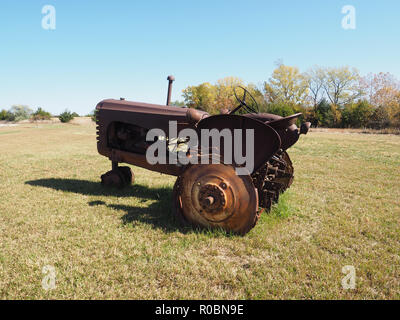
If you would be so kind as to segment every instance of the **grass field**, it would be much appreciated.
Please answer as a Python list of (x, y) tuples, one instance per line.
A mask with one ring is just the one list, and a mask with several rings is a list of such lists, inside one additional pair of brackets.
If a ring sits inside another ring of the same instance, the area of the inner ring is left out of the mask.
[[(289, 150), (295, 166), (295, 183), (269, 215), (263, 214), (258, 225), (245, 237), (232, 236), (216, 231), (198, 231), (180, 227), (171, 213), (171, 195), (174, 178), (133, 167), (136, 177), (135, 185), (123, 191), (104, 190), (99, 183), (99, 176), (110, 169), (109, 160), (97, 154), (94, 124), (78, 125), (49, 124), (45, 125), (26, 124), (21, 126), (0, 128), (0, 299), (59, 299), (63, 298), (96, 299), (189, 299), (400, 299), (400, 136), (312, 132)], [(54, 266), (56, 273), (56, 289), (46, 291), (42, 287), (42, 268), (46, 265)], [(353, 265), (356, 271), (356, 289), (342, 289), (342, 266)]]

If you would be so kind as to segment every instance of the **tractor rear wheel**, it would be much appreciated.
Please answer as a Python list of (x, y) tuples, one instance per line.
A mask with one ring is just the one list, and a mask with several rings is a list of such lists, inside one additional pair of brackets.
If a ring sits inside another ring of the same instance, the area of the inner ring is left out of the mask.
[(234, 167), (222, 164), (205, 164), (189, 166), (177, 180), (173, 191), (175, 211), (180, 219), (192, 225), (207, 228), (221, 228), (229, 232), (243, 235), (250, 231), (256, 224), (259, 218), (258, 209), (258, 193), (254, 186), (250, 176), (238, 176), (235, 171)]
[(285, 177), (284, 177), (277, 179), (278, 183), (282, 184), (282, 188), (281, 193), (285, 191), (290, 187), (293, 182), (294, 178), (294, 170), (292, 162), (287, 152), (285, 151), (281, 154), (281, 158), (284, 162), (285, 164), (284, 169), (285, 173)]

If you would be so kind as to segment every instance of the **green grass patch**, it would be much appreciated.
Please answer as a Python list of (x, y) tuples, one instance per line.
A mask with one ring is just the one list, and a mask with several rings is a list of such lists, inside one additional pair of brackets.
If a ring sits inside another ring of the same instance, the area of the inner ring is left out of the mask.
[[(70, 124), (28, 124), (18, 128), (18, 134), (13, 130), (0, 131), (0, 148), (7, 151), (0, 154), (0, 299), (299, 299), (398, 299), (400, 295), (400, 136), (310, 132), (289, 150), (295, 169), (295, 182), (268, 214), (263, 213), (257, 226), (244, 237), (232, 235), (220, 230), (199, 230), (179, 225), (171, 209), (171, 200), (174, 177), (132, 167), (136, 180), (135, 185), (123, 190), (104, 189), (100, 184), (100, 175), (111, 169), (109, 160), (97, 154), (94, 123), (84, 125)], [(42, 287), (42, 269), (46, 264), (56, 268), (56, 289), (45, 292)], [(341, 286), (344, 265), (353, 265), (356, 270), (356, 290), (343, 290)]]
[(22, 131), (0, 131), (0, 135), (4, 135), (13, 134), (21, 132)]

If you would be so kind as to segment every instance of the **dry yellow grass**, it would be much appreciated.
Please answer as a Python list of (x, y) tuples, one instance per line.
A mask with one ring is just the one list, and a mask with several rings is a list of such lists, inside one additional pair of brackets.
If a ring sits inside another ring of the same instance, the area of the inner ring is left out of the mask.
[[(109, 160), (97, 154), (94, 125), (28, 124), (0, 129), (0, 299), (100, 299), (167, 299), (270, 299), (400, 299), (400, 136), (393, 136), (311, 132), (289, 151), (295, 165), (296, 177), (294, 184), (270, 215), (263, 215), (258, 225), (245, 237), (230, 236), (223, 233), (182, 229), (172, 216), (170, 199), (175, 178), (133, 167), (137, 184), (123, 191), (104, 190), (99, 183), (99, 176), (110, 168)], [(56, 269), (56, 289), (47, 291), (42, 288), (42, 267), (50, 264)], [(356, 270), (356, 289), (344, 290), (341, 285), (344, 265), (353, 265)]]

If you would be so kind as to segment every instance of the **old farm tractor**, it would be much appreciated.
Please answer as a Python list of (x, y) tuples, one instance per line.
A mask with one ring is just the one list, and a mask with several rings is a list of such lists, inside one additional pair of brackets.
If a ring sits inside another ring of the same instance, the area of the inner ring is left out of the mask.
[[(301, 113), (285, 117), (272, 114), (260, 113), (255, 99), (245, 88), (236, 87), (234, 91), (238, 106), (217, 115), (211, 115), (198, 109), (170, 106), (171, 89), (174, 78), (169, 76), (167, 105), (158, 105), (110, 99), (101, 101), (96, 107), (97, 123), (97, 140), (98, 152), (112, 161), (112, 170), (101, 176), (102, 185), (121, 187), (130, 185), (135, 180), (130, 168), (118, 164), (125, 163), (177, 177), (173, 190), (173, 207), (180, 220), (195, 226), (210, 228), (221, 228), (237, 234), (245, 234), (255, 226), (262, 210), (269, 211), (272, 205), (278, 201), (279, 195), (292, 185), (294, 170), (286, 150), (297, 142), (300, 135), (308, 132), (311, 123), (303, 123), (299, 129), (295, 124)], [(253, 152), (251, 169), (236, 161), (237, 147), (242, 156), (245, 149)], [(164, 155), (158, 154), (162, 148), (153, 153), (164, 161), (155, 162), (147, 154), (154, 144), (163, 142), (166, 146)], [(216, 133), (221, 133), (219, 142), (225, 141), (224, 148), (212, 143), (213, 135), (206, 138), (201, 134), (205, 130)], [(202, 138), (194, 139), (176, 134), (185, 129), (191, 129)], [(237, 139), (229, 139), (229, 133), (235, 134), (239, 131), (254, 132), (249, 141), (244, 133)], [(156, 128), (160, 134), (152, 134), (149, 140), (149, 133)], [(171, 123), (176, 126), (176, 131), (171, 133)], [(243, 169), (239, 175), (237, 169)]]

